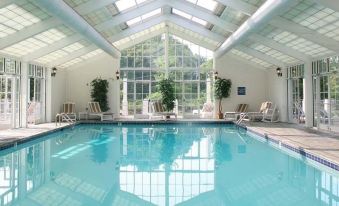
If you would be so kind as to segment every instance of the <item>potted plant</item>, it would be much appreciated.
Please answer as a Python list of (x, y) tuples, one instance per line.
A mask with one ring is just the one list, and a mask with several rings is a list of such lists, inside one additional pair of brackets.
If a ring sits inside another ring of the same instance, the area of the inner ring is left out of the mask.
[(218, 101), (219, 99), (219, 103), (218, 118), (221, 119), (223, 118), (222, 107), (222, 99), (230, 96), (230, 94), (232, 83), (230, 79), (223, 79), (219, 78), (215, 81), (214, 85), (215, 89), (215, 96)]
[(174, 109), (175, 103), (174, 104), (175, 99), (174, 90), (174, 83), (172, 80), (168, 79), (162, 79), (159, 83), (158, 85), (160, 93), (161, 93), (161, 98), (162, 104), (163, 104), (166, 111), (168, 112)]
[(100, 107), (103, 112), (105, 112), (109, 110), (107, 96), (108, 89), (109, 85), (108, 81), (100, 78), (97, 78), (93, 80), (92, 81), (90, 85), (91, 85), (91, 95), (92, 101), (99, 102)]

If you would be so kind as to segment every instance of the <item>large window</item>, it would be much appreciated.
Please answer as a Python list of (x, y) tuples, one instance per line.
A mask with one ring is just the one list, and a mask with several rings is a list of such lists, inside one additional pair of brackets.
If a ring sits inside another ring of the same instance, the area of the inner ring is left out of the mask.
[(212, 52), (206, 49), (177, 37), (172, 35), (162, 34), (122, 51), (122, 55), (120, 64), (122, 77), (121, 90), (121, 114), (124, 115), (144, 114), (148, 113), (149, 107), (149, 101), (155, 100), (160, 98), (160, 94), (157, 90), (157, 83), (162, 77), (167, 76), (172, 79), (175, 83), (176, 106), (175, 111), (182, 115), (195, 112), (198, 113), (204, 102), (211, 99), (211, 91), (206, 91), (207, 85), (211, 83), (208, 78), (208, 75), (212, 69), (213, 62), (212, 57)]
[(0, 129), (8, 128), (13, 127), (18, 127), (20, 119), (19, 111), (20, 103), (20, 79), (21, 67), (20, 62), (13, 59), (7, 58), (0, 58)]
[(338, 75), (339, 67), (339, 56), (334, 56), (332, 57), (326, 58), (312, 63), (313, 80), (314, 102), (314, 112), (315, 110), (314, 120), (315, 124), (322, 129), (326, 129), (334, 131), (339, 131), (339, 73)]

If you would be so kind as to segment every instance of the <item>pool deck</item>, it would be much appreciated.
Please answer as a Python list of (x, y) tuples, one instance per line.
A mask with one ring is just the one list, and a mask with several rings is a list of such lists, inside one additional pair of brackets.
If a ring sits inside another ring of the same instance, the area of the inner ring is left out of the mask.
[(334, 163), (339, 164), (339, 134), (329, 133), (306, 128), (295, 124), (281, 123), (273, 123), (251, 122), (247, 122), (246, 126), (248, 130), (262, 135), (281, 142), (285, 144), (302, 150), (308, 153)]
[[(311, 154), (337, 164), (339, 166), (339, 134), (327, 133), (305, 128), (296, 124), (278, 123), (246, 122), (245, 125), (248, 130), (267, 137), (298, 149), (302, 149)], [(55, 123), (45, 123), (47, 124), (32, 125), (28, 128), (24, 128), (3, 130), (0, 131), (0, 149), (5, 145), (12, 144), (19, 141), (28, 139), (32, 136), (67, 126), (68, 124), (64, 123), (56, 127)], [(222, 120), (220, 121), (216, 120), (186, 119), (188, 120), (167, 121), (170, 122), (203, 122), (201, 121), (210, 122), (225, 122)], [(145, 120), (117, 120), (120, 122), (145, 122)], [(154, 120), (154, 122), (158, 122), (160, 120)]]

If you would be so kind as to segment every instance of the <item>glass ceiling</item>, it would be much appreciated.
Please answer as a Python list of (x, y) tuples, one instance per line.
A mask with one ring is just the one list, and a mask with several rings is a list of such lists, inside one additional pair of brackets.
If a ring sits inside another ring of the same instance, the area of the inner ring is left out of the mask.
[(51, 62), (64, 57), (72, 53), (89, 45), (90, 45), (90, 43), (84, 40), (82, 40), (80, 41), (67, 46), (62, 49), (58, 50), (46, 55), (39, 58), (35, 60), (36, 62), (44, 64), (47, 64)]
[(20, 3), (14, 4), (9, 5), (3, 8), (0, 8), (0, 37), (4, 37), (8, 35), (12, 34), (24, 28), (41, 21), (49, 17), (49, 15), (44, 12), (37, 7), (30, 3), (25, 2), (24, 4), (22, 1), (20, 5)]
[(296, 6), (288, 12), (281, 16), (284, 18), (299, 24), (302, 26), (306, 27), (326, 36), (332, 38), (337, 41), (339, 41), (339, 12), (335, 12), (335, 11), (329, 8), (324, 7), (318, 4), (313, 1), (307, 0), (303, 0)]
[[(118, 23), (99, 31), (102, 36), (108, 40), (113, 36), (129, 28), (133, 31), (133, 27), (138, 26), (147, 22), (151, 19), (156, 18), (164, 13), (171, 15), (177, 15), (202, 26), (209, 32), (213, 32), (222, 36), (229, 37), (232, 33), (205, 20), (204, 16), (198, 11), (196, 15), (192, 15), (184, 8), (170, 8), (172, 12), (168, 14), (165, 12), (166, 4), (147, 12), (140, 12), (140, 16), (128, 18), (127, 12), (137, 10), (142, 5), (150, 4), (156, 2), (151, 0), (118, 0), (113, 3), (109, 2), (100, 8), (94, 8), (84, 13), (78, 12), (90, 25), (96, 28), (95, 26), (112, 21), (112, 19), (119, 19), (121, 15), (124, 15)], [(34, 60), (44, 64), (50, 63), (66, 56), (82, 48), (87, 47), (91, 43), (84, 40), (79, 41), (79, 38), (71, 41), (62, 48), (55, 46), (64, 39), (68, 40), (70, 36), (75, 36), (75, 31), (63, 25), (53, 28), (49, 28), (42, 32), (29, 37), (0, 50), (0, 53), (18, 57), (28, 56), (39, 50), (39, 52), (44, 51), (45, 48), (57, 48), (53, 51), (46, 49), (49, 53), (45, 53)], [(339, 12), (321, 5), (313, 0), (301, 0), (297, 5), (281, 16), (283, 19), (290, 21), (307, 28), (325, 37), (332, 38), (334, 42), (339, 41)], [(40, 8), (32, 1), (21, 0), (11, 4), (5, 4), (6, 6), (0, 9), (0, 38), (6, 38), (18, 32), (35, 24), (38, 24), (53, 17)], [(326, 44), (319, 45), (313, 42), (305, 36), (301, 37), (297, 32), (293, 32), (285, 31), (283, 27), (278, 27), (274, 25), (267, 25), (258, 32), (259, 35), (271, 39), (280, 44), (315, 58), (336, 52), (326, 48)], [(174, 22), (169, 22), (148, 26), (142, 31), (130, 35), (130, 36), (111, 43), (118, 47), (125, 45), (131, 41), (135, 41), (165, 29), (167, 24), (170, 32), (178, 36), (194, 39), (196, 43), (200, 44), (205, 47), (207, 44), (210, 49), (216, 49), (223, 43), (217, 41), (211, 37), (207, 37), (192, 31), (188, 28), (183, 28)], [(206, 15), (213, 15), (228, 23), (239, 26), (249, 18), (249, 15), (235, 9), (230, 6), (221, 4), (224, 1), (208, 0), (184, 0), (192, 4), (192, 9), (203, 8), (206, 10)], [(299, 60), (289, 55), (268, 47), (264, 42), (256, 42), (244, 41), (246, 46), (259, 52), (263, 53), (287, 64), (294, 63)], [(231, 53), (266, 67), (270, 67), (269, 63), (260, 60), (250, 55), (245, 55), (246, 51), (234, 49)], [(80, 6), (88, 6), (97, 0), (62, 0), (75, 10)], [(266, 0), (239, 0), (244, 4), (252, 8), (259, 8)], [(80, 56), (62, 66), (67, 67), (76, 63), (83, 61), (85, 57)], [(88, 55), (96, 53), (90, 52)]]
[(128, 9), (135, 7), (144, 2), (149, 1), (147, 0), (119, 0), (115, 2), (115, 4), (119, 11), (122, 12)]
[(214, 0), (185, 0), (199, 6), (207, 9), (213, 12), (214, 12), (218, 5), (218, 4), (219, 3)]
[(177, 9), (173, 9), (172, 12), (175, 14), (190, 20), (201, 25), (206, 26), (207, 24), (207, 22), (206, 21), (199, 18), (193, 16)]
[(98, 55), (99, 54), (103, 53), (103, 50), (99, 49), (97, 49), (89, 53), (72, 60), (64, 64), (57, 66), (61, 68), (66, 68), (76, 64), (82, 62), (91, 58)]
[(252, 56), (236, 49), (232, 49), (231, 52), (233, 54), (240, 57), (253, 62), (260, 65), (265, 67), (266, 68), (271, 68), (273, 65), (267, 62)]
[(161, 14), (162, 10), (160, 7), (159, 9), (157, 9), (153, 11), (147, 13), (143, 15), (130, 20), (125, 23), (129, 26), (135, 25), (133, 24), (141, 23), (146, 20), (152, 17), (154, 17), (160, 14)]
[(8, 47), (1, 50), (0, 51), (0, 52), (11, 55), (16, 56), (23, 56), (33, 52), (41, 48), (45, 47), (74, 33), (73, 31), (69, 29), (65, 26), (62, 26), (57, 28), (48, 30), (39, 34)]

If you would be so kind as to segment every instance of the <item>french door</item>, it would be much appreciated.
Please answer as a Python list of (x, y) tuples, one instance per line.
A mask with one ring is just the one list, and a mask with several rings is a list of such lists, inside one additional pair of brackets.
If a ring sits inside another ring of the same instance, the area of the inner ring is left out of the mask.
[(19, 94), (20, 96), (19, 89), (19, 82), (20, 82), (18, 77), (10, 75), (0, 75), (0, 129), (2, 129), (19, 127), (20, 118), (19, 113), (19, 105), (20, 107), (19, 98)]
[(319, 128), (335, 132), (339, 132), (339, 75), (335, 72), (319, 75), (314, 77), (315, 91), (314, 95), (315, 109), (314, 107), (315, 113), (315, 120)]
[(304, 79), (302, 78), (293, 78), (289, 80), (291, 85), (290, 96), (289, 116), (289, 121), (292, 123), (304, 124), (305, 122), (304, 104), (303, 100), (304, 98)]

